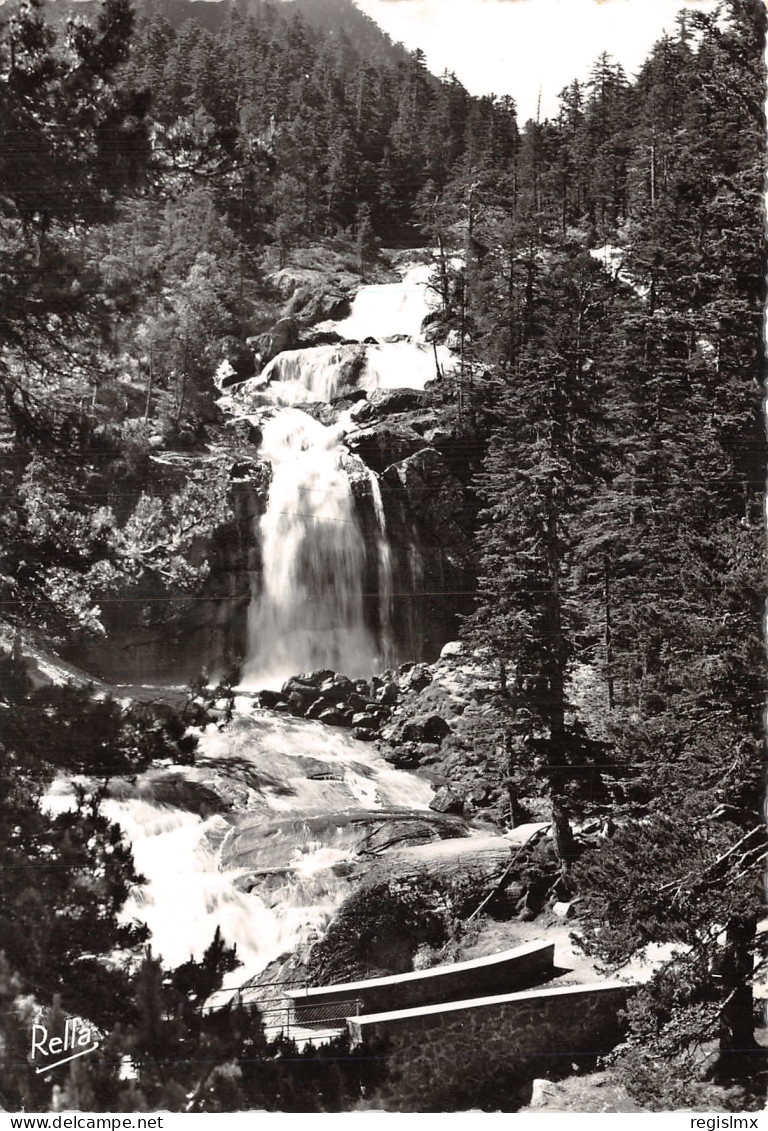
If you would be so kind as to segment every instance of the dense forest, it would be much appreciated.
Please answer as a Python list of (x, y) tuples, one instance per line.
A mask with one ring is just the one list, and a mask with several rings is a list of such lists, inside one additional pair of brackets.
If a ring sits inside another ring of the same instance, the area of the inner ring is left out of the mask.
[[(137, 623), (159, 630), (211, 585), (211, 545), (231, 534), (234, 515), (227, 471), (248, 445), (224, 421), (215, 376), (227, 361), (230, 382), (249, 378), (280, 306), (270, 274), (311, 254), (364, 278), (381, 276), (393, 249), (435, 248), (433, 340), (452, 343), (460, 362), (433, 395), (461, 442), (475, 536), (475, 594), (466, 596), (457, 635), (494, 663), (492, 768), (513, 824), (522, 798), (539, 795), (551, 806), (557, 897), (574, 901), (585, 948), (610, 970), (652, 943), (679, 943), (679, 953), (631, 1000), (628, 1037), (609, 1069), (648, 1109), (697, 1105), (693, 1049), (717, 1041), (711, 1073), (736, 1109), (759, 1095), (763, 1070), (752, 991), (768, 848), (762, 814), (764, 767), (765, 435), (763, 413), (765, 7), (756, 0), (725, 0), (713, 14), (686, 10), (632, 79), (603, 53), (586, 80), (563, 89), (555, 118), (519, 123), (511, 97), (472, 97), (453, 74), (436, 77), (349, 4), (220, 4), (203, 18), (181, 1), (131, 10), (126, 0), (92, 6), (26, 0), (4, 16), (0, 46), (0, 445), (2, 449), (0, 743), (3, 789), (0, 819), (0, 1105), (46, 1111), (53, 1081), (79, 1110), (349, 1110), (376, 1081), (381, 1063), (333, 1046), (304, 1052), (266, 1041), (254, 1010), (202, 1008), (238, 958), (217, 933), (203, 959), (168, 971), (146, 945), (146, 931), (118, 920), (129, 889), (140, 881), (129, 849), (99, 808), (110, 778), (194, 761), (201, 683), (170, 716), (73, 686), (42, 686), (28, 667), (30, 647), (65, 650), (112, 635), (129, 600)], [(28, 1022), (43, 1005), (58, 1032), (68, 1012), (86, 1018), (105, 1035), (98, 1056), (41, 1079), (27, 1062)], [(76, 810), (55, 814), (41, 799), (59, 771), (82, 776)], [(572, 827), (591, 813), (612, 813), (611, 834), (585, 851)]]

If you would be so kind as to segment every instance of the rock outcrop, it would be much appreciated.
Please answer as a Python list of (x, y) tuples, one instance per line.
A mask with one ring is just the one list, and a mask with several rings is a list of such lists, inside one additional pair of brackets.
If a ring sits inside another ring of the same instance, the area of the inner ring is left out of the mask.
[[(208, 575), (199, 592), (190, 595), (190, 601), (175, 593), (171, 599), (156, 579), (146, 578), (118, 604), (104, 604), (105, 638), (85, 637), (67, 646), (65, 658), (111, 683), (187, 685), (204, 674), (214, 679), (237, 668), (247, 651), (246, 622), (251, 595), (250, 579), (261, 571), (261, 549), (254, 533), (264, 509), (271, 478), (271, 467), (259, 458), (256, 446), (244, 435), (230, 439), (231, 463), (222, 465), (221, 454), (194, 453), (184, 457), (183, 470), (188, 478), (227, 475), (231, 516), (227, 522), (193, 547), (189, 559), (196, 564), (208, 561)], [(169, 483), (173, 469), (169, 459), (158, 465), (158, 482), (163, 473)]]
[(405, 459), (424, 448), (424, 439), (405, 420), (390, 418), (352, 433), (346, 438), (350, 449), (361, 457), (368, 467), (378, 473), (383, 473), (392, 464)]
[[(360, 978), (411, 971), (416, 953), (423, 947), (438, 948), (451, 940), (455, 920), (468, 917), (490, 894), (503, 903), (507, 878), (505, 874), (512, 857), (511, 847), (502, 837), (477, 837), (445, 839), (400, 848), (384, 857), (340, 907), (323, 939), (312, 950), (309, 961), (311, 979), (321, 984), (351, 981)], [(517, 885), (512, 890), (512, 903), (520, 899)]]
[(465, 492), (460, 482), (452, 475), (445, 459), (436, 449), (422, 446), (412, 455), (387, 467), (384, 476), (385, 482), (397, 491), (402, 491), (417, 522), (431, 533), (443, 547), (451, 547), (457, 558), (466, 557), (471, 553), (470, 534), (463, 520), (467, 506)]
[(400, 695), (400, 687), (391, 680), (391, 672), (371, 681), (361, 680), (353, 681), (344, 675), (327, 670), (319, 670), (292, 677), (283, 684), (281, 691), (263, 690), (258, 695), (260, 705), (270, 710), (284, 711), (294, 716), (318, 720), (330, 726), (352, 728), (354, 737), (369, 740), (376, 736), (385, 722), (390, 718), (391, 712)]
[(261, 359), (262, 366), (269, 362), (282, 352), (294, 349), (298, 341), (298, 328), (296, 320), (291, 317), (285, 317), (278, 320), (270, 331), (257, 337), (254, 343)]

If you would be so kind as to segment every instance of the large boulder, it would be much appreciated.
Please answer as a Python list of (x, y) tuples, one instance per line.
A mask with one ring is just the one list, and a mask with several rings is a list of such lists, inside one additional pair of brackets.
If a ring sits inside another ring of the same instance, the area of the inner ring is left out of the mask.
[(261, 690), (258, 697), (260, 706), (266, 709), (271, 709), (284, 702), (285, 698), (283, 693), (272, 690)]
[(282, 695), (290, 705), (291, 713), (297, 716), (303, 716), (311, 705), (318, 697), (318, 691), (315, 686), (298, 678), (294, 677), (284, 683), (282, 689)]
[(413, 743), (402, 743), (397, 745), (393, 745), (391, 749), (387, 750), (386, 756), (388, 761), (397, 768), (407, 770), (419, 768), (421, 764), (421, 760), (418, 747)]
[(281, 690), (284, 696), (286, 696), (295, 691), (302, 692), (300, 691), (314, 692), (316, 698), (316, 690), (317, 686), (308, 675), (299, 675), (291, 677), (283, 683)]
[(136, 781), (120, 778), (111, 778), (107, 788), (107, 797), (122, 801), (131, 798), (136, 798), (156, 804), (195, 813), (204, 818), (231, 810), (233, 806), (231, 800), (221, 795), (204, 783), (189, 779), (175, 772), (151, 772)]
[(429, 743), (439, 744), (450, 732), (450, 727), (446, 720), (437, 715), (424, 715), (413, 717), (402, 724), (402, 740), (406, 742)]
[(329, 679), (333, 678), (336, 674), (332, 669), (317, 669), (312, 671), (299, 674), (296, 678), (299, 682), (319, 688), (322, 683)]
[(286, 697), (292, 714), (298, 717), (303, 717), (313, 701), (313, 696), (296, 692), (292, 692)]
[(388, 421), (351, 433), (347, 437), (347, 445), (362, 458), (366, 465), (378, 473), (384, 472), (390, 465), (404, 461), (424, 447), (424, 439), (404, 421)]
[(462, 641), (450, 641), (445, 644), (441, 650), (440, 655), (440, 660), (450, 660), (455, 659), (460, 656), (465, 652), (465, 647)]
[(439, 745), (450, 732), (450, 727), (446, 720), (436, 714), (421, 714), (399, 719), (384, 728), (382, 732), (382, 737), (393, 746), (400, 746), (408, 744), (422, 744)]
[(428, 686), (432, 681), (433, 677), (428, 665), (421, 663), (403, 665), (400, 669), (401, 677), (399, 681), (401, 687), (405, 690), (419, 692)]
[(395, 413), (401, 413), (424, 408), (428, 402), (428, 395), (419, 390), (406, 388), (376, 388), (369, 395), (368, 400), (377, 413), (383, 416)]
[(347, 317), (351, 308), (350, 298), (347, 294), (336, 291), (330, 291), (320, 284), (302, 283), (295, 287), (286, 309), (286, 313), (305, 325), (332, 320), (336, 321)]
[(367, 737), (376, 733), (378, 729), (380, 720), (377, 715), (371, 714), (367, 712), (358, 712), (353, 715), (352, 720), (352, 725), (356, 730), (365, 732)]
[(341, 344), (344, 340), (337, 332), (330, 330), (325, 330), (310, 328), (300, 332), (299, 343), (300, 348), (311, 348), (324, 345), (336, 345)]
[(279, 354), (285, 351), (294, 349), (298, 342), (298, 329), (295, 319), (288, 317), (280, 319), (271, 330), (257, 337), (257, 349), (261, 358), (262, 364), (266, 364)]
[(331, 399), (331, 403), (335, 411), (339, 412), (353, 409), (357, 404), (367, 404), (367, 394), (365, 390), (360, 388), (347, 388), (342, 390), (340, 394), (334, 395)]
[(360, 390), (364, 395), (353, 404), (349, 410), (350, 417), (358, 428), (373, 421), (377, 415), (375, 407), (373, 406), (364, 391)]
[(338, 420), (338, 413), (336, 409), (326, 402), (318, 401), (320, 402), (299, 402), (296, 407), (310, 416), (325, 427), (333, 425)]
[(439, 789), (431, 801), (429, 808), (435, 811), (443, 813), (461, 815), (463, 812), (464, 805), (463, 800), (451, 787), (446, 785)]
[(385, 683), (375, 691), (375, 696), (378, 703), (384, 706), (392, 706), (396, 705), (400, 697), (400, 690), (397, 684), (391, 681)]
[(321, 698), (316, 698), (307, 709), (305, 713), (306, 718), (314, 720), (319, 720), (324, 711), (328, 711), (328, 702)]
[(320, 713), (318, 720), (329, 726), (347, 727), (351, 727), (353, 717), (352, 712), (346, 709), (337, 707), (330, 707)]
[(351, 695), (355, 694), (355, 687), (352, 681), (344, 675), (336, 674), (323, 680), (319, 685), (319, 693), (321, 697), (329, 701), (333, 702), (346, 701)]
[(357, 847), (357, 851), (367, 856), (379, 856), (394, 849), (402, 849), (413, 846), (435, 842), (446, 838), (467, 836), (466, 827), (460, 822), (442, 822), (434, 818), (434, 810), (432, 814), (425, 814), (422, 819), (412, 816), (401, 821), (391, 820), (370, 827)]

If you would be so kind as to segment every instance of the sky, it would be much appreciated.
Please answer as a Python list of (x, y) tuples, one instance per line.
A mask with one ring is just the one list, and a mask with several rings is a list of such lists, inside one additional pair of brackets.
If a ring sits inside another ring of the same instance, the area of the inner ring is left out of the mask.
[(632, 77), (664, 30), (674, 31), (679, 10), (713, 10), (715, 0), (355, 0), (358, 6), (396, 40), (412, 50), (419, 47), (425, 52), (429, 69), (439, 74), (445, 70), (452, 71), (472, 94), (511, 94), (516, 100), (520, 123), (536, 115), (540, 91), (542, 118), (556, 114), (559, 92), (575, 78), (586, 78), (596, 57), (605, 49)]

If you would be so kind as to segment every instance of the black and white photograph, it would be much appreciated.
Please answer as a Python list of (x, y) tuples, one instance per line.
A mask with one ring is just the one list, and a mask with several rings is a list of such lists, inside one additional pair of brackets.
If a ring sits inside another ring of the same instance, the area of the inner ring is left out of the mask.
[(0, 1110), (3, 1129), (119, 1126), (178, 1130), (180, 1116), (312, 1113), (541, 1117), (680, 1114), (678, 1128), (755, 1128), (768, 1092), (766, 513), (766, 6), (762, 0), (0, 0)]

